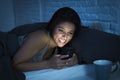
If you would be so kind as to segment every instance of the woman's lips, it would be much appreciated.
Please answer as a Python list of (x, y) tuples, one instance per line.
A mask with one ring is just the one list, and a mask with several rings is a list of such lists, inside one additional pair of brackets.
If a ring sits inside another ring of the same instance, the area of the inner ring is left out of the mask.
[(59, 39), (59, 42), (63, 44), (67, 41), (64, 39)]

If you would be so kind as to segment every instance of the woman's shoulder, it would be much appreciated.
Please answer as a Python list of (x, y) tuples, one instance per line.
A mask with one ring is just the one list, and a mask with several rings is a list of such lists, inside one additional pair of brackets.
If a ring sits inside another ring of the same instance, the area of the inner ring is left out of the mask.
[(39, 30), (35, 31), (29, 34), (26, 38), (26, 39), (30, 39), (31, 41), (31, 39), (35, 42), (42, 42), (40, 41), (45, 42), (49, 41), (48, 40), (48, 32), (44, 30)]
[(44, 30), (37, 30), (35, 31), (30, 33), (30, 35), (39, 36), (46, 36), (46, 35), (48, 32)]
[(43, 38), (47, 37), (48, 33), (47, 31), (43, 30), (38, 30), (36, 31), (35, 31), (29, 34), (28, 37), (34, 37), (39, 38)]

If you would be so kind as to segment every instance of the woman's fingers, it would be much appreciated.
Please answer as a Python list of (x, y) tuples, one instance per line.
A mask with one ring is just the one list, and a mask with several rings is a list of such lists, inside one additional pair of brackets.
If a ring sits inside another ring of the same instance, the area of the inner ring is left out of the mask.
[(69, 55), (61, 55), (60, 59), (61, 57), (61, 59), (69, 57)]
[(71, 58), (62, 60), (62, 58), (65, 58), (70, 56), (68, 55), (61, 55), (57, 54), (56, 56), (55, 54), (56, 60), (56, 64), (57, 68), (62, 68), (66, 66), (71, 66), (78, 63), (75, 62), (77, 62), (76, 59), (77, 61), (76, 57), (77, 59), (76, 54), (73, 54), (73, 58), (72, 56)]
[(60, 54), (56, 54), (55, 56), (56, 58), (60, 58), (61, 55)]

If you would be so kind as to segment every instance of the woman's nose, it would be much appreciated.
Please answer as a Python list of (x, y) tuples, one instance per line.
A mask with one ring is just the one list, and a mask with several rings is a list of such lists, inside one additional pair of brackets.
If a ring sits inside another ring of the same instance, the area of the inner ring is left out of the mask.
[(64, 37), (66, 40), (67, 38), (67, 34), (65, 33), (61, 36)]

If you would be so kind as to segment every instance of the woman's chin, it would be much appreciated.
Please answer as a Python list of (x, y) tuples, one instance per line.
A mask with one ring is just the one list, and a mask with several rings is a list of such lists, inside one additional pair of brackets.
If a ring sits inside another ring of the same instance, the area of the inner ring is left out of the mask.
[(62, 47), (66, 44), (58, 44), (58, 47)]

